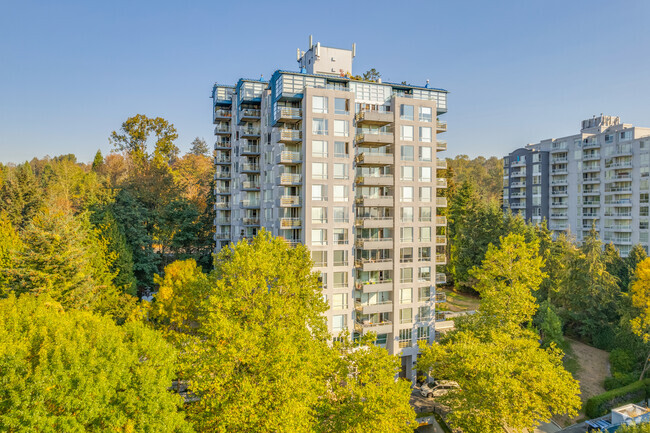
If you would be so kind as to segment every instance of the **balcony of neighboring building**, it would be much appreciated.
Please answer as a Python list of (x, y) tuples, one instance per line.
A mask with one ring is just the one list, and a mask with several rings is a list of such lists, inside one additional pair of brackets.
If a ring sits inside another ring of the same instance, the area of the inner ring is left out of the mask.
[(274, 133), (276, 140), (281, 143), (291, 144), (298, 143), (302, 141), (302, 133), (300, 130), (296, 130), (284, 128), (278, 128)]
[(364, 152), (359, 153), (356, 157), (356, 161), (358, 165), (375, 165), (379, 166), (386, 165), (392, 165), (394, 162), (394, 154), (388, 151), (384, 152)]
[(229, 171), (216, 171), (214, 175), (214, 179), (216, 180), (221, 179), (231, 179), (231, 172)]
[(445, 226), (447, 225), (447, 221), (446, 216), (436, 216), (436, 226)]
[(230, 209), (231, 206), (229, 201), (216, 201), (213, 206), (214, 210), (226, 210)]
[(525, 209), (526, 207), (526, 203), (524, 202), (511, 202), (510, 204), (510, 208), (513, 209)]
[(608, 230), (616, 232), (631, 232), (633, 231), (633, 227), (629, 224), (610, 224), (605, 226), (605, 229)]
[(300, 152), (290, 151), (285, 150), (281, 152), (276, 157), (276, 163), (281, 164), (288, 164), (290, 165), (299, 164), (302, 162), (302, 158)]
[(632, 187), (631, 182), (629, 182), (624, 185), (606, 185), (605, 188), (605, 194), (620, 193), (632, 193)]
[(446, 254), (439, 253), (437, 254), (436, 255), (436, 265), (444, 265), (447, 263), (447, 259)]
[(550, 218), (559, 219), (568, 219), (568, 214), (566, 211), (562, 211), (552, 210), (550, 214)]
[(213, 221), (215, 226), (219, 225), (222, 226), (229, 225), (231, 224), (230, 219), (231, 218), (223, 218), (215, 217)]
[(600, 152), (587, 152), (583, 154), (582, 159), (584, 161), (588, 161), (599, 160), (601, 157)]
[(296, 195), (284, 195), (280, 197), (279, 203), (280, 207), (300, 207), (301, 205), (301, 201), (300, 196)]
[(302, 183), (302, 178), (301, 174), (287, 173), (282, 173), (277, 181), (280, 185), (284, 186), (288, 186), (299, 185)]
[(439, 151), (446, 151), (447, 149), (447, 142), (443, 140), (437, 140), (436, 143), (436, 150)]
[(241, 155), (259, 155), (260, 153), (260, 148), (259, 144), (246, 143), (245, 145), (241, 146), (240, 151), (241, 151)]
[[(446, 284), (447, 282), (447, 277), (445, 273), (441, 273), (437, 272), (436, 275), (436, 284)], [(436, 293), (436, 301), (437, 299), (438, 294), (440, 294), (445, 295), (445, 301), (441, 301), (441, 302), (445, 302), (446, 301), (446, 297), (445, 293), (443, 292), (438, 292), (440, 293)]]
[(388, 291), (393, 289), (393, 282), (392, 278), (378, 278), (365, 281), (357, 281), (355, 284), (355, 288), (363, 293), (375, 293), (384, 291)]
[(551, 190), (551, 194), (549, 194), (553, 197), (557, 197), (568, 196), (568, 190), (565, 188), (561, 188), (555, 187)]
[(393, 268), (393, 258), (362, 258), (355, 260), (355, 268), (359, 269), (362, 271), (369, 271), (392, 270)]
[(632, 214), (631, 210), (625, 211), (621, 211), (615, 210), (617, 211), (606, 211), (605, 213), (605, 217), (608, 217), (616, 219), (632, 219)]
[(217, 135), (230, 135), (231, 133), (230, 123), (228, 122), (221, 122), (217, 124), (216, 125), (214, 129), (214, 134)]
[(275, 114), (275, 118), (276, 122), (289, 123), (296, 123), (302, 120), (302, 112), (301, 108), (285, 107), (280, 106), (276, 108)]
[(445, 121), (437, 120), (436, 123), (436, 133), (442, 133), (447, 131), (447, 122)]
[(387, 174), (368, 174), (363, 176), (357, 176), (355, 179), (355, 183), (359, 185), (370, 186), (386, 186), (393, 185), (394, 180), (393, 175)]
[(526, 162), (525, 159), (520, 159), (522, 160), (514, 160), (510, 163), (510, 167), (524, 167), (526, 166)]
[(214, 148), (216, 150), (230, 150), (231, 148), (231, 142), (230, 137), (220, 137), (215, 141)]
[(436, 181), (436, 188), (440, 189), (444, 189), (447, 188), (448, 184), (447, 183), (447, 179), (445, 178), (437, 178)]
[(568, 174), (568, 170), (566, 166), (562, 166), (564, 167), (560, 167), (552, 168), (551, 170), (551, 174)]
[(363, 130), (355, 135), (355, 141), (357, 146), (361, 145), (366, 146), (380, 146), (394, 143), (394, 134), (392, 130), (385, 131), (377, 129), (376, 130), (372, 129), (373, 130)]
[(357, 237), (355, 241), (355, 245), (357, 248), (368, 249), (388, 249), (393, 248), (393, 239), (389, 237), (379, 238), (381, 237), (363, 238)]
[(583, 206), (598, 207), (599, 207), (601, 203), (599, 197), (594, 198), (593, 196), (583, 197)]
[(214, 188), (214, 193), (217, 195), (230, 195), (231, 193), (231, 189), (228, 187), (218, 186)]
[(447, 202), (447, 198), (445, 197), (436, 197), (436, 207), (447, 207), (448, 203)]
[(290, 229), (301, 228), (302, 226), (302, 219), (300, 218), (293, 218), (285, 217), (280, 219), (280, 225), (281, 229)]
[(356, 114), (356, 119), (357, 125), (367, 125), (384, 126), (394, 122), (394, 116), (393, 112), (384, 110), (381, 111), (377, 110), (362, 110)]
[(444, 235), (436, 235), (436, 244), (439, 245), (446, 245), (447, 243), (447, 237)]
[(524, 181), (516, 181), (510, 183), (510, 188), (525, 188), (526, 186), (526, 182)]
[(612, 177), (605, 178), (605, 182), (607, 183), (616, 182), (623, 182), (627, 181), (631, 182), (632, 180), (632, 175), (629, 173), (624, 173), (622, 174), (617, 174)]
[(241, 201), (241, 207), (244, 208), (260, 208), (260, 202), (259, 198), (246, 198)]
[(551, 183), (552, 186), (564, 186), (568, 185), (568, 180), (565, 176), (565, 178), (556, 179), (552, 179), (550, 183)]
[(437, 159), (436, 162), (436, 168), (439, 170), (446, 170), (448, 167), (447, 161), (443, 159)]
[(358, 206), (369, 207), (392, 207), (394, 204), (394, 196), (390, 195), (373, 195), (369, 196), (359, 197), (355, 198), (355, 202)]
[(245, 217), (241, 219), (244, 226), (258, 226), (260, 225), (260, 221), (259, 217)]
[(239, 124), (242, 124), (246, 122), (253, 121), (259, 121), (261, 117), (261, 110), (256, 108), (240, 108), (238, 117), (239, 119)]
[(230, 238), (230, 233), (215, 233), (213, 237), (214, 240), (229, 240)]
[(260, 138), (260, 136), (261, 132), (259, 127), (254, 126), (250, 125), (246, 125), (240, 129), (240, 137), (243, 138)]
[(254, 191), (256, 190), (260, 190), (260, 181), (258, 180), (248, 180), (242, 182), (242, 190), (250, 190)]
[(582, 167), (582, 169), (583, 173), (596, 172), (600, 172), (601, 170), (600, 161), (594, 161), (591, 163), (584, 163)]
[(214, 161), (215, 165), (230, 165), (231, 161), (230, 155), (229, 154), (225, 154), (223, 155), (219, 155), (215, 156)]
[(213, 123), (216, 123), (215, 124), (220, 121), (226, 120), (230, 120), (232, 117), (232, 110), (229, 108), (224, 108), (219, 106), (215, 106), (214, 108)]
[(608, 205), (616, 207), (632, 207), (632, 200), (628, 198), (622, 199), (624, 198), (621, 198), (617, 199), (605, 200), (605, 205)]
[(392, 321), (388, 320), (377, 322), (376, 323), (365, 321), (355, 321), (355, 332), (359, 333), (364, 334), (371, 332), (378, 334), (384, 334), (392, 332), (393, 326)]
[(393, 304), (392, 300), (384, 300), (374, 303), (363, 303), (355, 300), (355, 310), (360, 314), (369, 315), (367, 314), (382, 313), (389, 313), (393, 311)]
[(393, 216), (368, 216), (366, 217), (357, 217), (355, 220), (355, 225), (359, 228), (388, 228), (393, 227), (394, 221)]
[(548, 226), (549, 230), (556, 231), (563, 231), (569, 229), (569, 225), (568, 222), (562, 222), (558, 221), (556, 222), (551, 220)]
[(241, 165), (241, 172), (244, 173), (259, 173), (260, 169), (260, 168), (259, 164), (255, 163), (244, 163), (242, 164)]

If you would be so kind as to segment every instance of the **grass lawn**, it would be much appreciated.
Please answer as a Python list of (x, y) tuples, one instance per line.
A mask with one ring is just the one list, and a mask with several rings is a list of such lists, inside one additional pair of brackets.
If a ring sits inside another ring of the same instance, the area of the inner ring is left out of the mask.
[(441, 290), (446, 294), (447, 302), (437, 308), (443, 310), (451, 311), (455, 312), (476, 310), (479, 304), (479, 300), (478, 296), (454, 291), (453, 288), (446, 289)]

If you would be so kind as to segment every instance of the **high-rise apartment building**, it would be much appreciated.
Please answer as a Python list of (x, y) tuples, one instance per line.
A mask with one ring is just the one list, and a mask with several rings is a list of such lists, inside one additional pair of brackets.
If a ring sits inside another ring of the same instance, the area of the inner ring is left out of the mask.
[(346, 329), (352, 334), (377, 333), (377, 344), (402, 357), (402, 376), (411, 377), (418, 341), (435, 339), (436, 299), (435, 283), (445, 282), (445, 275), (436, 271), (436, 266), (445, 264), (445, 217), (438, 211), (447, 205), (440, 193), (447, 183), (437, 172), (446, 168), (446, 161), (438, 158), (438, 152), (446, 150), (446, 142), (436, 139), (448, 126), (437, 117), (447, 112), (447, 91), (430, 87), (356, 80), (350, 76), (355, 51), (312, 45), (311, 40), (308, 52), (298, 51), (299, 72), (276, 70), (269, 81), (242, 79), (234, 86), (215, 84), (212, 93), (215, 130), (215, 238), (218, 248), (254, 236), (261, 227), (293, 244), (304, 243), (312, 252), (316, 271), (321, 273), (323, 292), (331, 306), (327, 318), (330, 331), (335, 335)]
[(535, 223), (547, 218), (549, 228), (555, 232), (570, 231), (577, 241), (582, 241), (594, 225), (604, 243), (613, 243), (625, 257), (633, 245), (639, 243), (648, 249), (650, 158), (650, 128), (642, 128), (620, 123), (619, 117), (601, 116), (582, 121), (580, 133), (562, 138), (545, 140), (516, 150), (504, 158), (504, 208), (523, 215)]

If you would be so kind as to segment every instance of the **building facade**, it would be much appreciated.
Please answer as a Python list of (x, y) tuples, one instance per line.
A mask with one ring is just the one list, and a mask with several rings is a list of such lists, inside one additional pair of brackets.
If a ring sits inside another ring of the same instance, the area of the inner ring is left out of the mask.
[(446, 206), (446, 200), (440, 193), (447, 181), (437, 171), (446, 169), (446, 160), (438, 158), (438, 152), (446, 150), (446, 142), (436, 139), (448, 126), (437, 117), (447, 112), (446, 90), (407, 85), (353, 80), (350, 75), (355, 51), (325, 47), (311, 43), (308, 52), (298, 52), (299, 72), (275, 71), (269, 81), (241, 79), (233, 86), (215, 84), (212, 94), (215, 131), (215, 239), (218, 249), (245, 238), (254, 237), (262, 227), (292, 244), (303, 243), (311, 250), (316, 272), (320, 273), (324, 295), (331, 306), (327, 316), (329, 330), (334, 336), (346, 329), (352, 334), (377, 333), (377, 344), (402, 357), (402, 376), (411, 377), (419, 341), (432, 342), (435, 337), (436, 299), (441, 300), (443, 294), (436, 294), (435, 284), (445, 282), (445, 274), (436, 272), (436, 266), (445, 264), (446, 218), (438, 211)]
[[(586, 237), (593, 225), (604, 242), (614, 244), (623, 256), (627, 255), (633, 244), (639, 243), (648, 251), (648, 243), (650, 152), (650, 128), (643, 128), (621, 123), (618, 117), (600, 115), (582, 122), (579, 134), (527, 145), (504, 158), (504, 209), (509, 209), (514, 213), (520, 213), (533, 222), (540, 222), (542, 218), (547, 218), (549, 228), (556, 233), (569, 232), (580, 242)], [(526, 174), (531, 169), (532, 178), (523, 179), (522, 168)], [(522, 165), (524, 154), (527, 166)]]

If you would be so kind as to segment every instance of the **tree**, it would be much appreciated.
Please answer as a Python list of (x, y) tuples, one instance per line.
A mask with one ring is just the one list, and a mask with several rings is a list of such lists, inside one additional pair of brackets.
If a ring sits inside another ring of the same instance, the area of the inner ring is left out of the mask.
[(3, 387), (0, 391), (0, 431), (76, 431), (93, 432), (116, 431), (124, 432), (147, 431), (178, 433), (192, 431), (181, 412), (183, 398), (167, 391), (174, 376), (175, 351), (156, 332), (135, 321), (117, 327), (110, 319), (75, 310), (67, 311), (46, 296), (24, 295), (17, 299), (14, 295), (0, 301), (0, 362), (2, 366)]
[(4, 210), (8, 215), (13, 225), (19, 228), (24, 227), (44, 206), (43, 192), (38, 183), (30, 164), (24, 163), (9, 172), (0, 192), (0, 210)]
[[(631, 321), (632, 329), (635, 334), (642, 338), (645, 343), (650, 343), (650, 258), (647, 258), (638, 264), (636, 271), (635, 280), (631, 285), (630, 293), (633, 305), (637, 312), (636, 316)], [(643, 379), (649, 367), (650, 361), (650, 352), (646, 357), (640, 379)]]
[(478, 198), (484, 202), (494, 202), (500, 205), (503, 188), (503, 160), (494, 156), (487, 158), (480, 156), (474, 159), (469, 159), (468, 155), (458, 155), (454, 158), (447, 158), (448, 167), (453, 171), (454, 177), (454, 181), (458, 184), (462, 184), (469, 181), (474, 184)]
[(99, 172), (102, 168), (104, 164), (104, 159), (102, 155), (101, 150), (98, 150), (94, 158), (92, 165), (92, 171), (95, 172)]
[(538, 326), (542, 339), (542, 347), (547, 348), (551, 347), (553, 343), (557, 347), (564, 348), (565, 344), (562, 328), (562, 323), (553, 306), (549, 301), (544, 301), (540, 306), (535, 321)]
[[(168, 164), (178, 153), (178, 148), (173, 142), (179, 137), (173, 124), (162, 118), (149, 118), (145, 115), (137, 114), (123, 122), (119, 133), (115, 131), (112, 132), (109, 140), (116, 150), (126, 152), (133, 160), (137, 165), (143, 165), (149, 162), (153, 162), (158, 165), (163, 164)], [(151, 134), (155, 135), (154, 151), (150, 154), (147, 148), (147, 142)]]
[(8, 274), (9, 269), (13, 268), (13, 257), (22, 246), (22, 243), (11, 222), (8, 216), (5, 212), (0, 212), (0, 296), (8, 289), (8, 285), (10, 281)]
[(650, 423), (646, 422), (645, 423), (628, 425), (623, 425), (615, 431), (618, 433), (650, 433)]
[(507, 427), (519, 431), (525, 428), (531, 430), (541, 422), (548, 422), (553, 415), (566, 413), (570, 416), (575, 416), (580, 405), (578, 382), (562, 366), (562, 353), (558, 348), (541, 349), (533, 334), (514, 336), (499, 330), (489, 330), (487, 338), (480, 338), (471, 331), (461, 331), (454, 334), (446, 341), (422, 348), (422, 353), (417, 365), (418, 370), (427, 371), (432, 370), (437, 378), (455, 380), (460, 388), (436, 399), (451, 409), (447, 419), (452, 426), (460, 428), (467, 433), (500, 433)]
[(378, 81), (381, 77), (381, 74), (374, 68), (372, 68), (364, 73), (363, 74), (363, 80), (366, 81), (370, 81), (374, 82)]
[(207, 156), (209, 149), (204, 139), (197, 137), (192, 141), (191, 146), (190, 153), (197, 156)]

